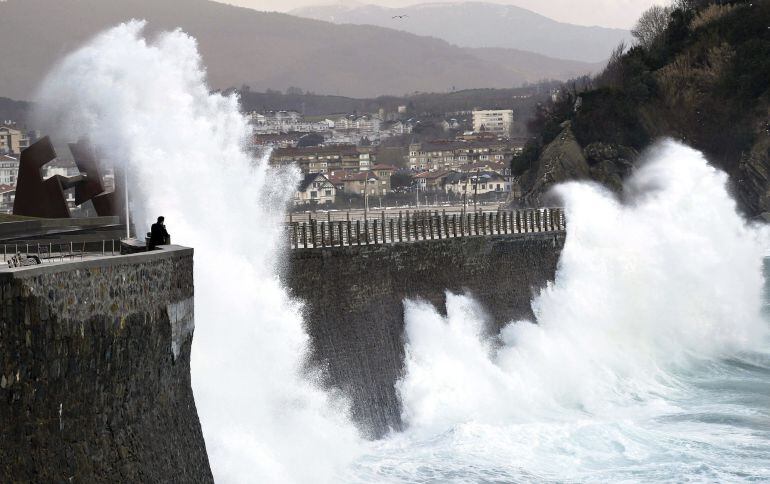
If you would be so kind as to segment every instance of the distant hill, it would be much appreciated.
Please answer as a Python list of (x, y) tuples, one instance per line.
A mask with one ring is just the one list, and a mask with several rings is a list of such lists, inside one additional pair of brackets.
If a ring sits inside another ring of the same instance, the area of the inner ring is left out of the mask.
[(276, 13), (268, 13), (202, 0), (8, 0), (0, 3), (0, 45), (4, 45), (0, 70), (0, 96), (30, 100), (38, 83), (56, 61), (100, 31), (120, 22), (135, 18), (148, 19), (150, 33), (179, 27), (197, 38), (212, 87), (219, 88), (248, 85), (254, 90), (283, 89), (292, 86), (319, 93), (361, 97), (371, 97), (387, 94), (401, 95), (412, 92), (438, 92), (472, 88), (508, 88), (545, 78), (564, 79), (576, 73), (596, 70), (596, 65), (561, 61), (529, 53), (514, 51), (498, 54), (459, 48), (444, 41), (373, 26), (338, 25)]
[[(391, 8), (372, 5), (354, 4), (341, 4), (294, 9), (291, 13), (299, 16), (343, 24), (365, 24), (391, 28), (420, 35), (436, 37), (462, 47), (486, 47), (509, 48), (529, 51), (556, 58), (577, 60), (585, 62), (598, 62), (608, 59), (613, 48), (622, 41), (631, 39), (627, 30), (598, 27), (587, 27), (559, 22), (520, 7), (478, 2), (457, 3), (429, 3), (401, 8)], [(397, 15), (406, 17), (392, 18)]]

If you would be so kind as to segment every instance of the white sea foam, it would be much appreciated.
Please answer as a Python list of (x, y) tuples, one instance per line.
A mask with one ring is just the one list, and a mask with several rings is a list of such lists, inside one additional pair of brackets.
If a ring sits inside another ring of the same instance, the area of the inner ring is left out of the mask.
[(192, 379), (194, 394), (214, 475), (218, 482), (324, 482), (356, 453), (359, 436), (347, 419), (345, 403), (334, 399), (300, 376), (308, 340), (296, 303), (291, 301), (277, 279), (280, 218), (298, 173), (271, 171), (264, 157), (254, 159), (241, 145), (251, 131), (238, 109), (238, 98), (210, 93), (194, 39), (181, 32), (163, 33), (149, 41), (143, 37), (144, 22), (133, 21), (108, 30), (66, 58), (46, 79), (38, 96), (40, 126), (66, 141), (87, 135), (108, 163), (123, 163), (129, 168), (132, 208), (138, 232), (143, 233), (156, 216), (164, 214), (174, 242), (195, 247), (196, 324), (192, 355)]
[(585, 183), (567, 183), (557, 190), (565, 201), (569, 230), (555, 282), (543, 290), (532, 302), (538, 324), (523, 322), (506, 326), (499, 335), (501, 346), (483, 333), (484, 324), (470, 298), (448, 294), (446, 319), (425, 303), (407, 302), (406, 320), (408, 345), (407, 376), (399, 385), (407, 421), (414, 427), (445, 425), (460, 421), (525, 421), (564, 413), (572, 419), (575, 411), (594, 415), (617, 412), (619, 406), (635, 406), (674, 385), (668, 371), (692, 360), (725, 356), (763, 344), (768, 326), (761, 316), (764, 244), (758, 232), (740, 218), (726, 188), (727, 176), (707, 164), (700, 153), (672, 142), (664, 142), (650, 154), (651, 160), (631, 178), (625, 192), (634, 194), (624, 203), (598, 186)]
[[(537, 324), (523, 321), (507, 325), (498, 335), (486, 334), (482, 312), (468, 296), (448, 294), (446, 318), (426, 303), (406, 301), (407, 373), (398, 386), (409, 431), (397, 439), (412, 452), (434, 438), (428, 448), (456, 453), (452, 471), (440, 471), (442, 478), (480, 476), (457, 462), (477, 453), (497, 463), (489, 467), (523, 478), (532, 475), (585, 480), (608, 475), (586, 473), (586, 461), (605, 471), (622, 461), (631, 468), (635, 458), (645, 462), (655, 445), (668, 450), (670, 436), (649, 431), (649, 421), (693, 409), (707, 403), (692, 401), (699, 393), (692, 388), (695, 369), (754, 351), (766, 352), (768, 325), (761, 313), (763, 297), (763, 258), (767, 245), (763, 231), (749, 225), (740, 217), (726, 187), (727, 176), (710, 166), (699, 152), (670, 141), (661, 143), (647, 155), (649, 160), (629, 181), (624, 202), (596, 185), (572, 182), (557, 188), (566, 205), (568, 233), (555, 282), (542, 290), (532, 301)], [(697, 438), (701, 444), (714, 439), (704, 423)], [(385, 444), (381, 452), (387, 455), (397, 451)], [(768, 447), (767, 440), (760, 439), (762, 449)]]

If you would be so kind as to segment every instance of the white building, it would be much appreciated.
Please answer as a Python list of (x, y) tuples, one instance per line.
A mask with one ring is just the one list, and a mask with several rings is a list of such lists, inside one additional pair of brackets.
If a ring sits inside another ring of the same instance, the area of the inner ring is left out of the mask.
[(0, 184), (15, 186), (18, 177), (19, 165), (19, 160), (11, 156), (0, 154)]
[(510, 136), (511, 130), (513, 126), (513, 110), (475, 110), (472, 112), (473, 122), (473, 128), (475, 132), (479, 132), (484, 131), (506, 136)]
[(299, 186), (295, 192), (294, 201), (295, 205), (309, 204), (313, 203), (322, 205), (325, 204), (334, 203), (336, 196), (336, 188), (332, 182), (322, 173), (311, 173), (305, 175)]

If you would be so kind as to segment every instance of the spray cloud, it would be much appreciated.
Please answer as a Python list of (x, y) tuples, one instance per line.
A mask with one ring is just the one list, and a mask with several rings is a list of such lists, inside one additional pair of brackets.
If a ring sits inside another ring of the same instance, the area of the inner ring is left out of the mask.
[(107, 162), (124, 164), (128, 170), (132, 212), (140, 234), (157, 215), (164, 215), (174, 241), (195, 248), (196, 328), (192, 351), (192, 383), (212, 468), (217, 482), (304, 482), (329, 480), (356, 452), (359, 436), (347, 419), (345, 402), (331, 397), (302, 377), (303, 359), (308, 343), (296, 301), (291, 301), (277, 279), (278, 249), (283, 210), (298, 175), (295, 171), (270, 170), (264, 157), (256, 159), (247, 153), (243, 144), (250, 132), (246, 119), (239, 113), (237, 97), (209, 93), (195, 40), (180, 31), (162, 33), (152, 40), (143, 38), (144, 21), (131, 21), (104, 32), (63, 60), (46, 78), (37, 97), (40, 125), (67, 142), (86, 135)]

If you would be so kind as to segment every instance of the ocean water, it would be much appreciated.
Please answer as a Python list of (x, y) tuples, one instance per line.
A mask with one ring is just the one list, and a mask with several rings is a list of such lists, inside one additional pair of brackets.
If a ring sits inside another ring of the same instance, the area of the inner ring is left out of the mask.
[(430, 435), (420, 435), (409, 431), (372, 444), (356, 462), (339, 477), (341, 481), (354, 482), (605, 482), (767, 482), (770, 478), (770, 358), (766, 353), (743, 353), (729, 358), (700, 362), (671, 376), (677, 379), (676, 387), (656, 401), (638, 401), (610, 416), (596, 416), (588, 412), (521, 423), (462, 422)]
[(405, 301), (406, 375), (397, 385), (408, 429), (372, 443), (361, 438), (347, 416), (346, 396), (326, 392), (303, 369), (310, 341), (302, 326), (301, 301), (292, 300), (277, 278), (283, 247), (279, 225), (298, 172), (269, 169), (266, 155), (254, 157), (243, 145), (250, 128), (238, 108), (238, 98), (210, 91), (195, 40), (178, 30), (146, 38), (143, 22), (133, 21), (103, 32), (55, 66), (39, 90), (37, 125), (61, 142), (88, 136), (106, 161), (128, 167), (132, 214), (140, 227), (163, 213), (175, 242), (195, 247), (196, 325), (192, 357), (192, 384), (216, 482), (296, 483), (337, 482), (723, 482), (770, 481), (770, 345), (768, 341), (767, 230), (743, 220), (728, 192), (726, 175), (713, 168), (700, 153), (671, 141), (661, 142), (629, 181), (622, 199), (588, 183), (571, 183), (558, 188), (568, 216), (568, 234), (555, 281), (532, 295), (536, 321), (513, 321), (498, 334), (488, 333), (482, 311), (469, 295), (447, 294), (447, 316), (420, 302)]

